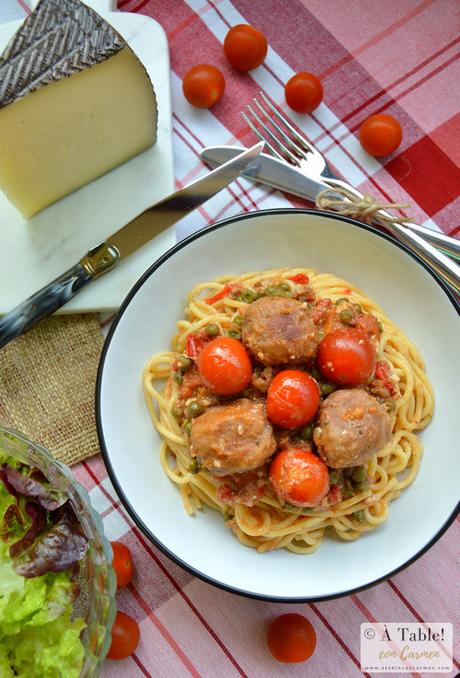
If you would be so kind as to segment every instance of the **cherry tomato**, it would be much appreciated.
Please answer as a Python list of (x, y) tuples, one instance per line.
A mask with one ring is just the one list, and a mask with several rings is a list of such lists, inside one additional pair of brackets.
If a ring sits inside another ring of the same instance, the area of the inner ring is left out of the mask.
[(247, 71), (255, 69), (262, 64), (266, 57), (268, 45), (267, 40), (264, 34), (253, 27), (245, 24), (239, 24), (230, 29), (225, 38), (223, 47), (226, 58), (234, 68), (240, 71)]
[(133, 564), (130, 551), (125, 545), (119, 542), (113, 541), (111, 543), (113, 554), (112, 566), (115, 572), (117, 580), (117, 588), (126, 586), (131, 582), (133, 575)]
[(292, 77), (285, 85), (285, 96), (287, 104), (295, 111), (299, 113), (309, 113), (319, 106), (323, 98), (323, 87), (318, 77), (311, 73), (307, 72), (300, 72)]
[(111, 659), (120, 660), (124, 659), (132, 654), (138, 645), (140, 634), (139, 627), (136, 621), (126, 614), (118, 611), (112, 629), (112, 642), (107, 657)]
[(315, 416), (320, 404), (320, 392), (317, 382), (309, 375), (298, 370), (284, 370), (276, 375), (270, 384), (267, 396), (267, 415), (271, 422), (282, 428), (291, 429), (306, 424)]
[(189, 70), (185, 75), (183, 81), (183, 92), (185, 97), (190, 104), (196, 107), (203, 108), (209, 108), (215, 104), (223, 95), (225, 87), (225, 80), (223, 75), (220, 70), (211, 65), (205, 64), (200, 64)]
[(400, 124), (393, 116), (386, 114), (377, 114), (369, 117), (361, 124), (359, 135), (360, 142), (365, 151), (371, 155), (376, 157), (388, 155), (397, 149), (401, 143), (402, 139), (402, 129)]
[(198, 358), (198, 368), (202, 381), (209, 390), (219, 395), (232, 395), (238, 393), (248, 386), (252, 377), (252, 368), (249, 356), (243, 344), (234, 338), (226, 337), (217, 337), (208, 343), (202, 350)]
[(329, 473), (326, 464), (318, 457), (309, 450), (301, 447), (292, 447), (284, 450), (276, 455), (271, 464), (270, 471), (270, 480), (279, 499), (298, 506), (309, 507), (317, 505), (326, 495), (329, 490)]
[(275, 618), (269, 625), (267, 636), (267, 641), (270, 651), (274, 658), (282, 662), (288, 663), (301, 662), (307, 660), (314, 652), (316, 645), (316, 632), (310, 621), (300, 614), (292, 613), (288, 613)]
[(367, 335), (357, 328), (340, 328), (326, 335), (320, 344), (317, 360), (318, 366), (321, 372), (328, 381), (343, 386), (359, 386), (368, 382), (374, 370), (376, 362), (376, 351), (373, 344)]

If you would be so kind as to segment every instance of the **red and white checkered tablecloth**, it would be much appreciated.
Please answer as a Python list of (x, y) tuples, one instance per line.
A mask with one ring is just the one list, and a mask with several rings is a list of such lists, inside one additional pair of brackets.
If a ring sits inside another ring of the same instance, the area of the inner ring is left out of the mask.
[[(188, 0), (119, 0), (120, 10), (143, 13), (157, 20), (167, 33), (170, 48), (176, 182), (178, 188), (206, 171), (198, 156), (204, 145), (241, 143), (248, 146), (254, 141), (238, 111), (262, 88), (284, 108), (283, 85), (296, 71), (311, 70), (321, 78), (325, 93), (323, 104), (310, 116), (291, 115), (338, 171), (361, 190), (390, 201), (413, 203), (412, 215), (422, 224), (455, 235), (460, 233), (460, 49), (460, 4), (453, 0)], [(180, 677), (191, 675), (212, 678), (289, 676), (322, 678), (359, 676), (359, 625), (366, 621), (448, 621), (454, 623), (454, 642), (458, 643), (459, 615), (458, 563), (460, 526), (458, 518), (431, 550), (394, 578), (357, 595), (317, 604), (282, 605), (245, 599), (209, 586), (172, 563), (145, 538), (122, 509), (99, 456), (73, 468), (78, 480), (89, 490), (93, 504), (103, 517), (107, 537), (125, 542), (131, 550), (137, 571), (133, 583), (117, 594), (119, 608), (138, 619), (142, 636), (134, 656), (121, 662), (105, 661), (103, 678)], [(242, 211), (306, 204), (240, 179), (177, 226), (178, 239), (210, 222)], [(308, 617), (317, 631), (318, 646), (307, 664), (283, 665), (272, 659), (265, 645), (266, 624), (272, 617), (287, 611), (297, 611)], [(224, 57), (221, 44), (230, 26), (240, 23), (252, 23), (267, 35), (270, 47), (265, 64), (247, 75), (232, 71)], [(362, 120), (376, 112), (392, 113), (403, 124), (404, 140), (397, 153), (383, 160), (372, 159), (361, 150), (356, 133)], [(192, 109), (182, 97), (181, 78), (191, 66), (201, 62), (217, 64), (226, 77), (226, 94), (211, 111)], [(0, 22), (23, 16), (27, 6), (23, 0), (1, 0)], [(456, 662), (452, 677), (460, 671), (460, 662)]]

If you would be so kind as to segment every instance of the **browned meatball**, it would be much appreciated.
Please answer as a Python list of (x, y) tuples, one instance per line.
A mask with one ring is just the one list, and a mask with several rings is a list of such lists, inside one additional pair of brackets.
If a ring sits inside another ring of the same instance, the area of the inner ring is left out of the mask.
[(239, 399), (227, 405), (216, 406), (209, 409), (202, 415), (193, 420), (191, 432), (191, 452), (208, 471), (217, 476), (245, 472), (258, 468), (273, 454), (276, 448), (276, 444), (271, 425), (267, 419), (265, 406), (264, 402), (245, 399)]
[(248, 306), (244, 315), (242, 331), (242, 340), (256, 360), (266, 365), (293, 364), (306, 361), (314, 356), (319, 342), (317, 326), (313, 323), (307, 304), (293, 299), (281, 297), (263, 297)]
[(314, 439), (320, 455), (327, 465), (333, 468), (351, 467), (365, 463), (373, 454), (379, 450), (390, 440), (392, 429), (391, 420), (384, 406), (375, 398), (362, 389), (342, 389), (336, 391), (324, 400), (321, 406), (318, 424), (314, 431)]

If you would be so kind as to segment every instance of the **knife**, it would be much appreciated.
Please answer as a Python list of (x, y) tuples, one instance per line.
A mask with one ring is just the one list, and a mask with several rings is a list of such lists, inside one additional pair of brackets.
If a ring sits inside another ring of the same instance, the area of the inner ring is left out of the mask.
[[(262, 152), (255, 162), (241, 174), (245, 177), (273, 187), (311, 201), (315, 202), (318, 195), (323, 189), (331, 189), (328, 185), (315, 178), (308, 177), (297, 168)], [(441, 233), (417, 224), (407, 223), (407, 227), (434, 245), (444, 253), (458, 260), (460, 259), (460, 241)], [(216, 167), (229, 160), (242, 151), (242, 146), (211, 146), (202, 150), (200, 156), (209, 166)]]
[(0, 319), (0, 348), (19, 335), (24, 333), (40, 321), (61, 307), (94, 279), (111, 270), (124, 258), (143, 246), (159, 233), (181, 219), (228, 185), (241, 174), (260, 153), (265, 143), (260, 142), (252, 147), (232, 154), (232, 158), (214, 170), (147, 209), (105, 240), (88, 251), (73, 267), (45, 286)]

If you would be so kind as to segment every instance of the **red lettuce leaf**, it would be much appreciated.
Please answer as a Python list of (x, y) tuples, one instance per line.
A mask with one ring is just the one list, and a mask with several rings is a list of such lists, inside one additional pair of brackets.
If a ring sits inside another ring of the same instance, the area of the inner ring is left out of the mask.
[(3, 472), (2, 479), (8, 491), (13, 494), (9, 488), (12, 488), (16, 497), (20, 495), (33, 498), (46, 510), (53, 511), (63, 505), (67, 499), (63, 493), (53, 487), (42, 473), (36, 469), (31, 469), (30, 475), (25, 475), (7, 465), (2, 467)]
[(0, 524), (0, 533), (2, 541), (6, 542), (10, 541), (21, 534), (26, 526), (26, 519), (21, 510), (19, 502), (9, 505), (4, 513), (3, 518)]
[(47, 522), (46, 513), (42, 507), (33, 502), (28, 502), (25, 507), (28, 516), (32, 519), (32, 523), (30, 527), (20, 540), (11, 545), (9, 551), (10, 556), (13, 560), (18, 557), (32, 545), (35, 539), (47, 526)]
[(53, 512), (53, 518), (57, 521), (44, 531), (15, 558), (13, 556), (13, 568), (16, 573), (27, 578), (40, 576), (49, 572), (58, 572), (67, 570), (84, 557), (88, 546), (87, 541), (82, 532), (81, 527), (70, 506), (66, 505)]
[(18, 493), (16, 492), (14, 488), (8, 480), (7, 473), (7, 469), (11, 468), (7, 465), (3, 465), (0, 469), (0, 480), (2, 481), (5, 488), (7, 492), (16, 498), (18, 497)]

